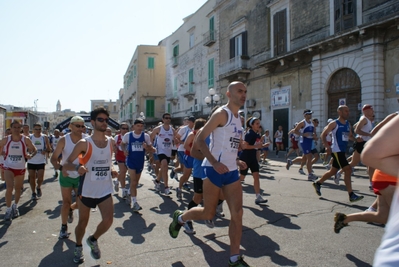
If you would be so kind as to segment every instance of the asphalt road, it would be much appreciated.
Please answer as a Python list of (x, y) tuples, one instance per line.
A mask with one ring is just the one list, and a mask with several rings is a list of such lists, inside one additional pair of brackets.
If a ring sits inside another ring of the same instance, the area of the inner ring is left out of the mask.
[[(357, 193), (365, 197), (361, 202), (350, 203), (342, 181), (340, 186), (334, 184), (332, 180), (327, 181), (322, 189), (322, 197), (318, 197), (307, 177), (299, 174), (297, 166), (292, 166), (288, 172), (282, 159), (273, 159), (261, 168), (261, 185), (264, 197), (269, 200), (266, 206), (256, 205), (251, 176), (247, 176), (243, 185), (244, 207), (242, 251), (246, 261), (253, 266), (371, 266), (375, 251), (379, 244), (384, 230), (382, 226), (358, 222), (352, 223), (338, 234), (333, 232), (333, 219), (335, 212), (353, 213), (365, 210), (375, 199), (374, 194), (368, 190), (368, 179), (364, 168), (359, 168), (352, 177), (353, 187)], [(128, 206), (118, 195), (114, 194), (115, 211), (113, 224), (110, 230), (98, 240), (103, 255), (100, 260), (91, 259), (88, 246), (84, 244), (85, 263), (81, 266), (171, 266), (175, 267), (192, 266), (228, 266), (229, 248), (228, 227), (229, 217), (228, 206), (224, 203), (225, 219), (216, 219), (215, 228), (210, 229), (201, 221), (193, 223), (197, 234), (189, 235), (181, 231), (177, 239), (169, 237), (168, 228), (173, 211), (177, 209), (184, 210), (192, 196), (186, 191), (182, 201), (177, 201), (174, 189), (172, 197), (165, 197), (158, 194), (153, 190), (152, 176), (145, 170), (140, 181), (143, 185), (138, 191), (138, 200), (143, 209), (140, 214), (132, 213)], [(77, 211), (73, 223), (69, 225), (70, 239), (59, 240), (61, 197), (58, 180), (51, 178), (53, 171), (48, 165), (46, 172), (42, 198), (36, 202), (30, 201), (31, 191), (26, 181), (25, 191), (20, 202), (20, 217), (16, 219), (8, 226), (3, 223), (5, 208), (4, 189), (0, 190), (0, 252), (1, 266), (73, 266), (74, 232), (77, 221)], [(86, 235), (93, 233), (100, 218), (100, 212), (92, 212)], [(319, 177), (325, 170), (317, 166), (315, 172)], [(175, 187), (177, 183), (174, 179), (170, 184)]]

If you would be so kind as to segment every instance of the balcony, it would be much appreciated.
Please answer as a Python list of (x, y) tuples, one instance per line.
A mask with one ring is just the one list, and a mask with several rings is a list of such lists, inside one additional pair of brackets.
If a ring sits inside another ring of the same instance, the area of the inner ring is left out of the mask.
[(176, 105), (178, 101), (177, 92), (176, 94), (174, 93), (168, 93), (166, 96), (166, 100), (171, 102), (174, 105)]
[(172, 67), (174, 68), (178, 66), (178, 65), (179, 59), (178, 61), (179, 57), (178, 56), (174, 56), (172, 59)]
[(203, 45), (206, 46), (210, 47), (211, 46), (216, 42), (216, 34), (217, 34), (216, 30), (211, 30), (213, 31), (208, 31), (207, 33), (203, 34)]
[(194, 85), (192, 84), (191, 85), (188, 89), (182, 90), (181, 95), (186, 98), (190, 101), (194, 99), (196, 93), (194, 89), (195, 88), (189, 88)]
[(227, 79), (230, 81), (238, 80), (240, 81), (244, 81), (248, 78), (247, 77), (250, 72), (249, 65), (249, 57), (247, 56), (235, 56), (237, 57), (231, 59), (228, 61), (221, 64), (219, 68), (219, 74), (222, 78)]

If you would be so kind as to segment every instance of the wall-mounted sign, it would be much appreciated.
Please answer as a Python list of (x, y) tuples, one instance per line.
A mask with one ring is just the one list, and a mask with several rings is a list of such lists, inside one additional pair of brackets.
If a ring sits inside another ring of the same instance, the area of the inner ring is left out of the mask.
[(340, 99), (339, 100), (339, 105), (338, 103), (339, 106), (346, 105), (346, 98), (342, 98)]
[(288, 88), (276, 89), (272, 89), (271, 92), (271, 103), (272, 107), (286, 106), (290, 104), (290, 93), (291, 89), (289, 86)]

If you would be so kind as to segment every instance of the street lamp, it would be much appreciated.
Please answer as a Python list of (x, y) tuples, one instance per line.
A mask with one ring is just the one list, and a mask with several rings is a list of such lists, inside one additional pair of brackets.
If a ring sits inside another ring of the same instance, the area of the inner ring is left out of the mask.
[(213, 108), (215, 103), (216, 105), (220, 100), (220, 96), (217, 94), (216, 93), (215, 89), (211, 88), (210, 88), (208, 92), (209, 94), (210, 95), (206, 96), (204, 100), (207, 105), (211, 107), (212, 110)]

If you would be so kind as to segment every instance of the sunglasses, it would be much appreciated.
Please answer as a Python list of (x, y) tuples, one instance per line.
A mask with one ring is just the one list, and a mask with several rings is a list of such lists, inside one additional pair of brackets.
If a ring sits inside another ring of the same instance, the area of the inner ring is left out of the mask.
[(87, 126), (83, 125), (71, 124), (78, 128), (84, 128)]
[(33, 129), (39, 131), (42, 129), (40, 128), (35, 128), (37, 129)]
[(162, 119), (171, 119), (171, 117), (165, 117)]
[(108, 123), (109, 121), (109, 119), (107, 118), (99, 118), (101, 117), (95, 119), (100, 122), (104, 122)]
[(123, 130), (128, 130), (130, 128), (124, 127), (120, 128)]

